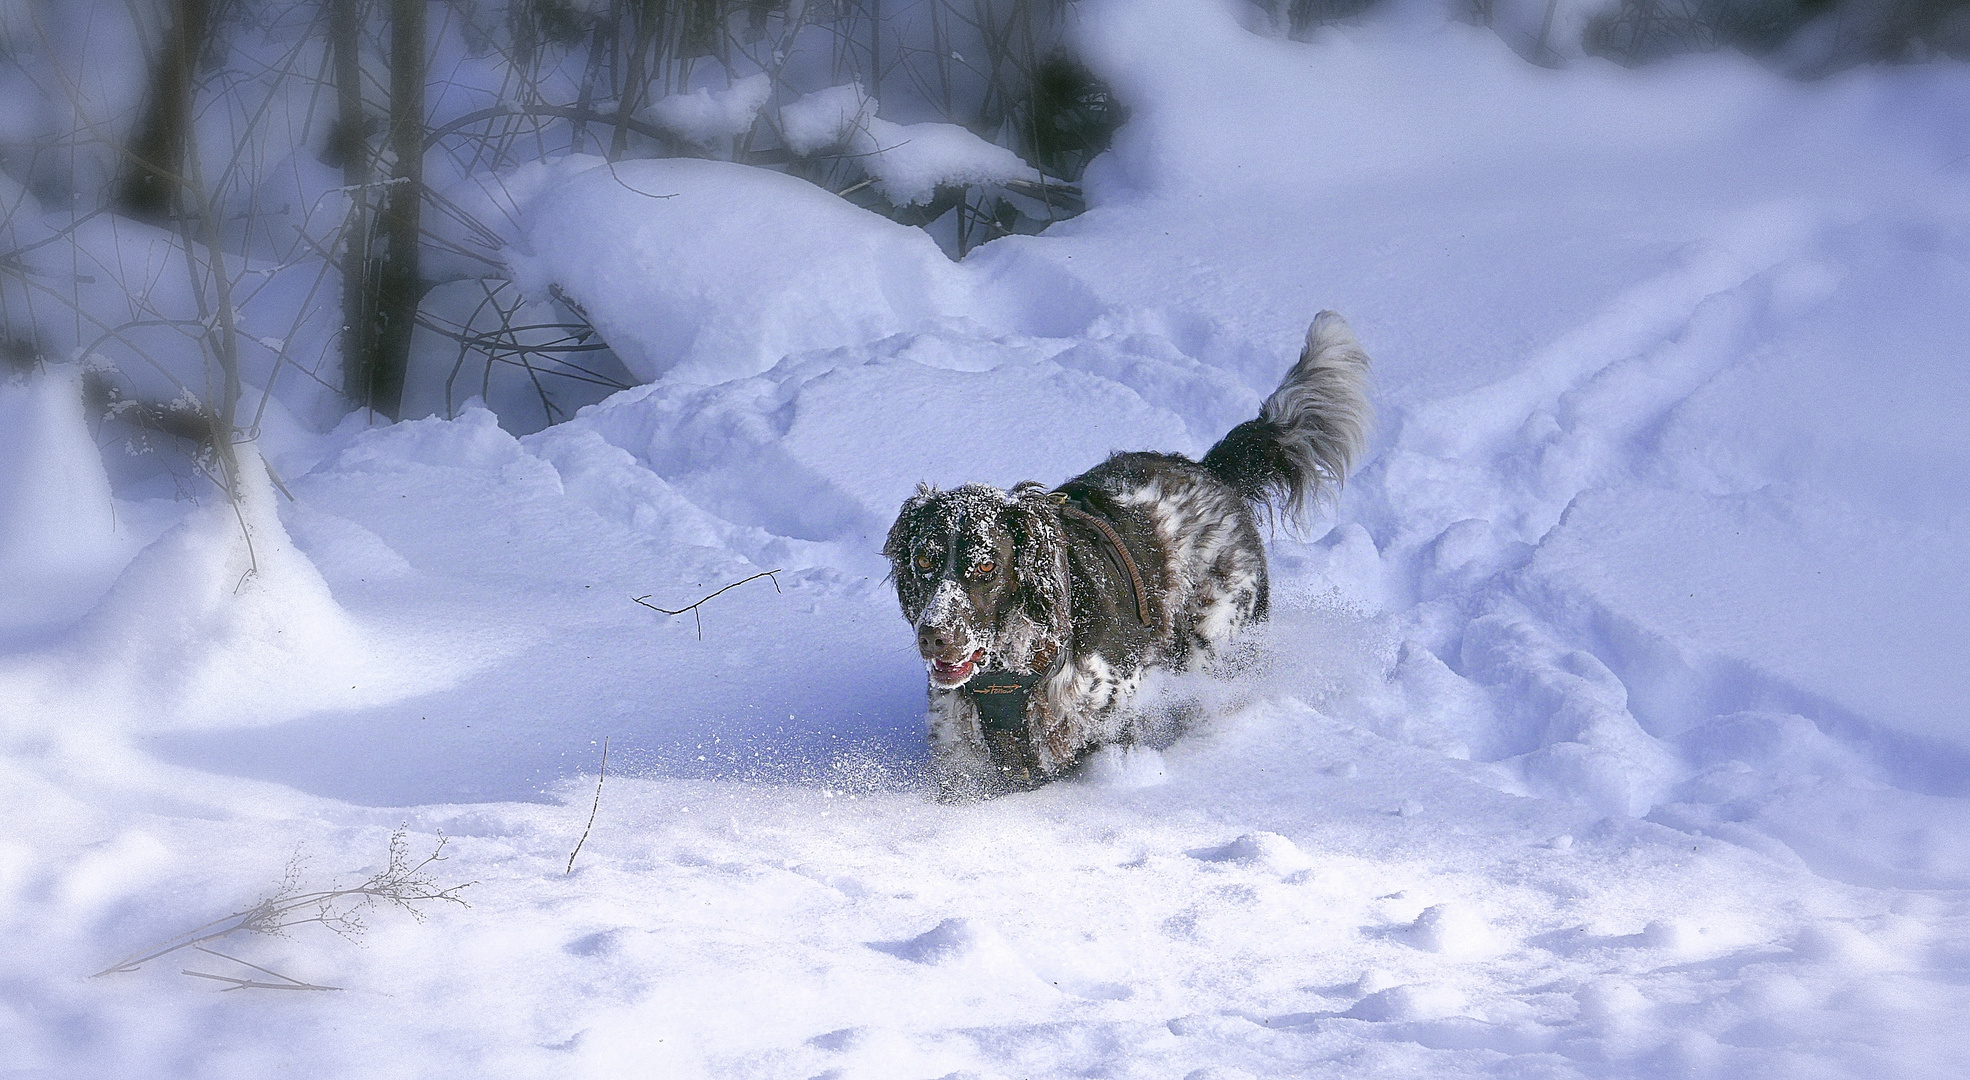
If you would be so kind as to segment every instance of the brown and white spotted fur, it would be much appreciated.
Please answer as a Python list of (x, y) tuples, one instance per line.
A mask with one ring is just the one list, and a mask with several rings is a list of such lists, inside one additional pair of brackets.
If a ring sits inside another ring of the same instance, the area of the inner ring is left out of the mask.
[[(1297, 520), (1308, 505), (1337, 491), (1363, 447), (1371, 410), (1366, 399), (1369, 361), (1340, 315), (1325, 311), (1312, 323), (1300, 358), (1254, 419), (1238, 425), (1197, 462), (1177, 454), (1119, 453), (1052, 492), (1032, 481), (1004, 490), (974, 483), (945, 492), (924, 486), (904, 504), (885, 544), (903, 612), (914, 628), (929, 677), (928, 725), (934, 769), (946, 797), (982, 796), (1055, 777), (1100, 745), (1132, 743), (1142, 734), (1129, 703), (1148, 667), (1181, 669), (1203, 663), (1243, 626), (1268, 615), (1269, 591), (1265, 552), (1255, 513), (1276, 504), (1287, 518)], [(1041, 675), (1018, 731), (989, 731), (963, 687), (982, 671)], [(1105, 520), (1129, 552), (1143, 583), (1147, 620), (1140, 617), (1126, 564), (1085, 514)]]

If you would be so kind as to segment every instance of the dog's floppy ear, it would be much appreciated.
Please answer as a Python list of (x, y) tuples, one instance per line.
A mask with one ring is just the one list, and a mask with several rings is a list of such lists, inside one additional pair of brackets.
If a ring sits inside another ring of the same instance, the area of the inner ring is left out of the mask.
[(1049, 493), (1039, 483), (1025, 482), (1012, 489), (1003, 520), (1013, 546), (1012, 566), (1016, 583), (1015, 599), (1029, 619), (1046, 631), (1057, 636), (1065, 633), (1067, 616), (1067, 583), (1061, 549), (1058, 512)]
[(909, 535), (915, 524), (914, 515), (925, 506), (938, 494), (937, 489), (927, 482), (920, 482), (915, 493), (904, 501), (887, 537), (882, 553), (893, 562), (900, 562), (907, 557)]

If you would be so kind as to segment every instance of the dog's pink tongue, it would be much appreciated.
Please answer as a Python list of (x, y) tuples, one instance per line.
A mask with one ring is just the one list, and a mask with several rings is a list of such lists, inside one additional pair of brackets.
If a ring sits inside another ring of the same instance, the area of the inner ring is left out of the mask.
[(948, 677), (955, 677), (967, 673), (970, 668), (983, 657), (984, 649), (977, 649), (968, 659), (953, 663), (937, 660), (931, 661), (931, 669), (938, 675)]

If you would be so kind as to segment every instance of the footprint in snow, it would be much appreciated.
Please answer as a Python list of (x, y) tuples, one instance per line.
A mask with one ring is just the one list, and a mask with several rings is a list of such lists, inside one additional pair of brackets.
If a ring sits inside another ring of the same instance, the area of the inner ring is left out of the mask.
[(1046, 976), (1033, 969), (995, 929), (974, 919), (950, 918), (918, 936), (900, 941), (868, 943), (870, 948), (924, 966), (1032, 979), (1069, 995), (1096, 1000), (1125, 1000), (1134, 994), (1128, 986), (1081, 977), (1070, 971), (1056, 971)]
[(1289, 840), (1278, 834), (1264, 831), (1244, 834), (1224, 845), (1190, 850), (1187, 854), (1203, 862), (1242, 865), (1286, 876), (1303, 875), (1311, 872), (1313, 860)]
[(892, 942), (871, 942), (868, 947), (913, 963), (939, 967), (959, 964), (1031, 974), (1009, 944), (990, 926), (970, 918), (949, 918), (917, 937)]
[(562, 944), (562, 950), (571, 955), (585, 957), (595, 957), (607, 955), (616, 951), (620, 948), (623, 939), (629, 931), (624, 926), (590, 933)]

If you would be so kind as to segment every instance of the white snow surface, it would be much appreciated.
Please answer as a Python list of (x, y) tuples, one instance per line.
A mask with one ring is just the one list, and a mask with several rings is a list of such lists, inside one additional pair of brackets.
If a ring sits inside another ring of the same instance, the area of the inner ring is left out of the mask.
[[(1399, 13), (1294, 44), (1250, 34), (1231, 10), (1195, 0), (1082, 0), (1083, 50), (1135, 111), (1091, 177), (1089, 214), (947, 265), (928, 240), (785, 177), (707, 162), (562, 162), (506, 183), (514, 264), (579, 301), (649, 383), (521, 440), (484, 412), (336, 430), (268, 452), (292, 500), (255, 472), (240, 506), (131, 499), (111, 490), (61, 370), (0, 388), (0, 474), (0, 932), (0, 1070), (17, 1077), (1959, 1077), (1970, 1050), (1970, 676), (1964, 673), (1970, 404), (1970, 167), (1960, 155), (1970, 71), (1946, 64), (1867, 70), (1803, 86), (1723, 55), (1628, 71), (1589, 61), (1540, 70), (1479, 29)], [(1156, 678), (1145, 705), (1195, 719), (1167, 746), (1103, 752), (1073, 779), (976, 806), (937, 805), (921, 783), (923, 674), (876, 554), (895, 506), (916, 482), (1064, 480), (1115, 448), (1198, 452), (1257, 408), (1320, 308), (1344, 311), (1375, 360), (1380, 424), (1368, 463), (1309, 537), (1274, 537), (1275, 614), (1210, 673)], [(353, 942), (318, 921), (212, 941), (91, 979), (120, 959), (274, 895), (351, 885), (382, 869), (394, 833), (466, 902), (376, 903)], [(182, 971), (337, 990), (239, 989)], [(663, 616), (725, 585), (771, 569), (683, 616)]]

